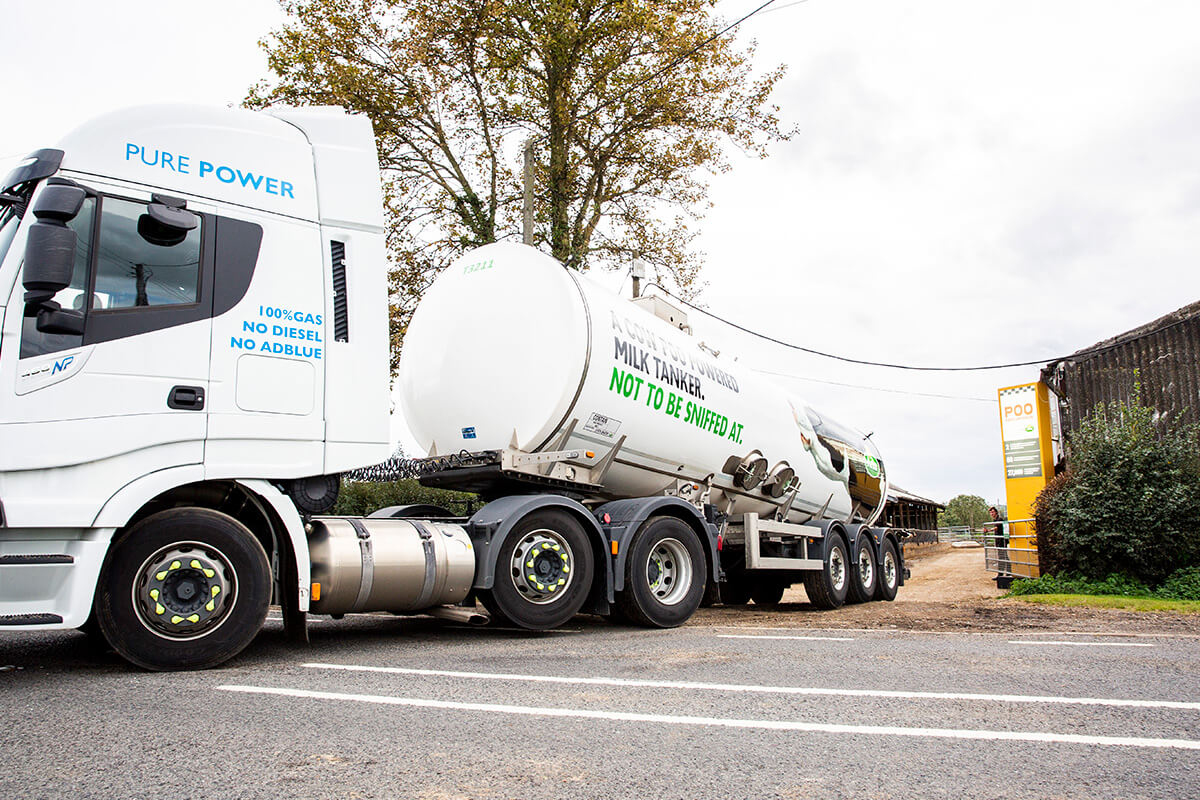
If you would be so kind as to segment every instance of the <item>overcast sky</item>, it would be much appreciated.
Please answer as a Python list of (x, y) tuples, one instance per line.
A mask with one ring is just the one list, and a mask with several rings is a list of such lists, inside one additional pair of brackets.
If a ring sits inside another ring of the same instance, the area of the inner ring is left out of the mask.
[[(1200, 7), (1193, 3), (836, 0), (779, 0), (778, 7), (745, 24), (739, 38), (759, 40), (758, 65), (789, 68), (775, 95), (784, 122), (800, 132), (763, 162), (734, 155), (732, 171), (715, 177), (700, 246), (707, 254), (703, 302), (714, 312), (787, 341), (854, 357), (926, 366), (1019, 361), (1069, 353), (1197, 300), (1197, 255), (1200, 251)], [(0, 161), (53, 143), (73, 122), (117, 106), (154, 101), (237, 103), (267, 69), (257, 42), (282, 20), (272, 0), (209, 0), (204, 3), (1, 1), (0, 52), (6, 108), (0, 135)], [(699, 337), (759, 368), (805, 378), (776, 378), (819, 409), (873, 434), (893, 480), (908, 489), (943, 501), (963, 491), (1002, 501), (1003, 477), (996, 388), (1037, 380), (1037, 367), (952, 375), (855, 367), (783, 350), (697, 319)], [(719, 7), (730, 20), (759, 5), (762, 0), (723, 0)]]

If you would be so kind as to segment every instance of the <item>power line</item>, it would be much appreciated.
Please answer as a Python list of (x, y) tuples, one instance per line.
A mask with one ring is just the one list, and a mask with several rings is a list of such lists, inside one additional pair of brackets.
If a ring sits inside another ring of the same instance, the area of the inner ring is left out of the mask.
[[(676, 57), (663, 67), (628, 87), (618, 95), (599, 104), (589, 112), (588, 116), (594, 115), (603, 109), (620, 101), (633, 91), (663, 75), (671, 70), (705, 47), (736, 28), (747, 20), (764, 11), (779, 0), (767, 0), (756, 8)], [(801, 3), (808, 0), (800, 0)]]
[(656, 288), (666, 295), (696, 311), (733, 328), (753, 336), (796, 351), (853, 364), (914, 371), (951, 372), (984, 371), (1026, 366), (1035, 366), (1067, 360), (1077, 360), (1109, 351), (1145, 337), (1169, 330), (1188, 322), (1190, 318), (1184, 318), (1132, 338), (1079, 351), (1069, 355), (1000, 364), (944, 367), (906, 365), (858, 359), (820, 351), (778, 339), (735, 323), (679, 297), (657, 283), (649, 283), (646, 288)]
[(790, 373), (777, 372), (750, 367), (753, 371), (769, 375), (836, 386), (881, 392), (923, 397), (993, 403), (998, 402), (993, 398), (986, 398), (962, 395), (954, 395), (911, 391), (833, 381), (797, 375)]

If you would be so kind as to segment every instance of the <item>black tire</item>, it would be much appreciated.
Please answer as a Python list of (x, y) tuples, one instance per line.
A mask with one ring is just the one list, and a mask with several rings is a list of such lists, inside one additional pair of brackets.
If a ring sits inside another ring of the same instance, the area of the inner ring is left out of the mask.
[(849, 564), (849, 574), (848, 589), (846, 603), (862, 603), (872, 601), (875, 597), (879, 572), (872, 538), (869, 534), (860, 533), (856, 540)]
[[(579, 612), (591, 589), (594, 569), (592, 548), (582, 524), (569, 513), (558, 509), (545, 509), (531, 512), (514, 527), (498, 551), (493, 588), (479, 592), (479, 598), (497, 621), (532, 630), (547, 630), (561, 626)], [(527, 579), (523, 567), (517, 571), (513, 556), (518, 552), (541, 568), (556, 576), (553, 590), (547, 582), (540, 591), (537, 583)], [(565, 551), (567, 572), (554, 572), (559, 560)]]
[(616, 601), (622, 615), (637, 624), (647, 627), (667, 628), (682, 625), (694, 614), (704, 596), (706, 581), (705, 559), (700, 542), (695, 533), (685, 522), (673, 517), (660, 516), (648, 519), (635, 534), (626, 558), (624, 570), (624, 590), (617, 594)]
[(763, 576), (752, 580), (750, 587), (750, 595), (756, 606), (773, 607), (779, 605), (785, 591), (790, 585), (777, 578), (767, 576)]
[(879, 578), (876, 582), (875, 598), (880, 600), (893, 601), (897, 595), (899, 583), (900, 563), (895, 544), (890, 538), (885, 538), (883, 542), (882, 551), (878, 572)]
[(100, 575), (95, 608), (98, 625), (114, 651), (133, 664), (151, 670), (206, 669), (234, 657), (254, 639), (266, 619), (272, 588), (271, 571), (262, 545), (244, 525), (225, 514), (202, 508), (178, 508), (159, 512), (137, 523), (116, 543)]
[(825, 543), (824, 565), (822, 569), (804, 573), (804, 585), (810, 601), (817, 609), (830, 610), (841, 607), (845, 601), (849, 582), (847, 548), (843, 537), (838, 533), (831, 531)]

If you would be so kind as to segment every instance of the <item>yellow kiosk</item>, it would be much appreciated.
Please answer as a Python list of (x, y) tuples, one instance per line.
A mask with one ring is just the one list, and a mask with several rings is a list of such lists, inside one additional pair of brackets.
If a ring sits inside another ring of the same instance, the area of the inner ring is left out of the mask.
[(1039, 576), (1036, 535), (1032, 518), (1034, 501), (1044, 486), (1054, 475), (1054, 441), (1055, 433), (1048, 386), (1042, 382), (998, 389), (1004, 459), (1009, 541), (1007, 553), (999, 553), (987, 559), (989, 568), (997, 570), (1002, 581), (1007, 571), (1012, 577), (1035, 577)]

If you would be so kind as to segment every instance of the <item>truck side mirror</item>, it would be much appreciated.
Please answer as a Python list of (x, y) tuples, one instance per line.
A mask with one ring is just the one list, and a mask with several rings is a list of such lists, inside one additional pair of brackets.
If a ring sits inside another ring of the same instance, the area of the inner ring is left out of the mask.
[(154, 194), (147, 208), (147, 213), (140, 216), (137, 225), (137, 230), (140, 236), (149, 243), (160, 246), (174, 246), (184, 241), (189, 231), (197, 228), (197, 217), (186, 209), (186, 203), (180, 199)]
[(75, 261), (76, 233), (65, 224), (78, 214), (87, 193), (81, 187), (62, 185), (50, 185), (42, 191), (31, 211), (37, 220), (28, 230), (24, 261), (23, 282), (25, 290), (25, 317), (37, 316), (56, 293), (70, 285)]

